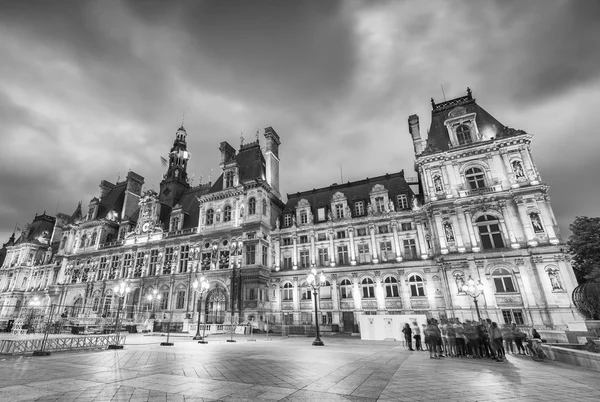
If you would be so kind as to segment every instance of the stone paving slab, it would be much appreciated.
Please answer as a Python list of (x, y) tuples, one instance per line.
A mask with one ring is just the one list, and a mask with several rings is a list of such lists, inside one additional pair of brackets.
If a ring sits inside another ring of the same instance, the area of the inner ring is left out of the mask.
[(55, 353), (47, 357), (0, 357), (0, 401), (264, 401), (315, 401), (324, 402), (353, 401), (357, 402), (386, 401), (531, 401), (600, 400), (600, 373), (552, 361), (536, 362), (527, 357), (510, 355), (505, 363), (498, 363), (484, 359), (429, 359), (428, 352), (409, 352), (395, 342), (369, 342), (354, 338), (325, 338), (326, 347), (311, 347), (312, 338), (291, 338), (266, 341), (227, 343), (224, 338), (213, 337), (208, 345), (200, 345), (190, 339), (174, 339), (175, 347), (159, 347), (160, 339), (133, 334), (124, 350), (84, 351)]

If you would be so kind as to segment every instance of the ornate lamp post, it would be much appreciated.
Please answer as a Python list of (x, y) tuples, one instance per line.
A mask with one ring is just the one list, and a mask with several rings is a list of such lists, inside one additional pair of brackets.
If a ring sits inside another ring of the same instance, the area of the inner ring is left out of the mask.
[(473, 298), (473, 301), (475, 305), (478, 318), (480, 322), (481, 318), (478, 306), (478, 298), (483, 292), (484, 287), (479, 278), (476, 283), (474, 279), (470, 276), (469, 276), (465, 284), (462, 285), (462, 291), (468, 295)]
[(197, 278), (192, 284), (193, 290), (197, 293), (198, 297), (197, 310), (198, 308), (198, 317), (197, 330), (196, 334), (193, 339), (200, 341), (197, 343), (208, 343), (204, 340), (205, 334), (205, 330), (206, 322), (204, 322), (203, 329), (203, 333), (201, 337), (200, 332), (200, 326), (201, 310), (202, 300), (204, 292), (208, 290), (210, 285), (207, 279), (202, 275), (199, 282)]
[(120, 283), (113, 288), (114, 295), (118, 297), (118, 305), (116, 318), (115, 322), (116, 340), (116, 344), (112, 344), (107, 347), (110, 349), (123, 349), (123, 345), (120, 345), (119, 326), (119, 314), (122, 307), (121, 303), (131, 290), (130, 286), (125, 281), (121, 281)]
[(148, 294), (147, 297), (148, 302), (152, 304), (152, 314), (154, 317), (155, 313), (156, 304), (161, 300), (162, 297), (159, 293), (157, 288), (153, 289), (152, 293)]
[(324, 346), (324, 344), (320, 338), (319, 326), (318, 311), (318, 303), (317, 299), (318, 291), (321, 286), (326, 283), (326, 277), (322, 271), (317, 277), (317, 272), (316, 268), (312, 268), (307, 277), (307, 282), (311, 287), (313, 291), (315, 308), (316, 337), (312, 344), (314, 346)]

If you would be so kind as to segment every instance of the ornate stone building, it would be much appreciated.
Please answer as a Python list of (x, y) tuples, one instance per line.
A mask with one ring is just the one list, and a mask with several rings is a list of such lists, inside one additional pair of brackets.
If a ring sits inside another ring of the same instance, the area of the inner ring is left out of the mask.
[[(216, 181), (191, 187), (188, 178), (187, 133), (183, 127), (177, 130), (159, 192), (143, 190), (144, 178), (131, 171), (121, 183), (101, 182), (99, 198), (92, 199), (84, 216), (80, 205), (71, 217), (60, 213), (56, 218), (40, 215), (17, 241), (12, 237), (4, 248), (6, 255), (0, 271), (0, 301), (4, 306), (0, 319), (16, 314), (14, 309), (35, 297), (71, 310), (71, 314), (101, 315), (117, 304), (111, 289), (125, 279), (132, 289), (126, 302), (127, 317), (140, 321), (156, 309), (164, 318), (171, 310), (177, 323), (196, 319), (197, 304), (192, 282), (202, 274), (211, 285), (200, 307), (214, 323), (227, 322), (232, 317), (261, 326), (265, 322), (313, 324), (315, 307), (305, 278), (312, 266), (324, 272), (328, 282), (319, 290), (320, 323), (355, 332), (358, 314), (410, 314), (467, 319), (476, 317), (473, 299), (461, 289), (471, 279), (482, 282), (483, 290), (478, 300), (482, 315), (498, 322), (559, 328), (579, 319), (569, 295), (577, 284), (560, 236), (546, 187), (530, 155), (531, 134), (506, 127), (476, 103), (469, 89), (466, 96), (432, 105), (431, 125), (426, 139), (421, 139), (418, 116), (408, 117), (408, 128), (414, 145), (417, 180), (407, 177), (401, 172), (289, 194), (284, 204), (279, 189), (279, 135), (270, 127), (264, 130), (263, 148), (258, 140), (235, 149), (225, 141), (220, 144), (221, 173)], [(148, 295), (161, 295), (158, 305), (150, 303)]]

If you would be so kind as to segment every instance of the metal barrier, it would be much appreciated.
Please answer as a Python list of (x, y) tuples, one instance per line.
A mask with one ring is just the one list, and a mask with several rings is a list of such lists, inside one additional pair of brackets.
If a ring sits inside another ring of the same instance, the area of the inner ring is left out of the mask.
[(106, 348), (110, 345), (124, 345), (128, 333), (122, 333), (120, 334), (99, 335), (85, 336), (55, 336), (41, 337), (26, 339), (0, 339), (0, 354), (25, 354), (40, 350), (49, 351), (60, 351), (82, 349)]

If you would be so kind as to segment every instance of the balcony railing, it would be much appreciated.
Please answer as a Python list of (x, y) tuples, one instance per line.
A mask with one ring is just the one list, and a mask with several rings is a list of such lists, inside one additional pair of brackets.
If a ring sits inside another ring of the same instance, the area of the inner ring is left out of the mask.
[(192, 234), (196, 232), (197, 231), (197, 227), (193, 227), (195, 228), (191, 228), (180, 230), (168, 232), (163, 234), (163, 238), (172, 237), (182, 236)]
[(108, 248), (121, 246), (124, 243), (123, 240), (118, 240), (116, 241), (109, 242), (107, 243), (103, 243), (98, 246), (98, 249), (104, 249)]
[(464, 191), (463, 196), (467, 196), (482, 195), (491, 193), (495, 192), (495, 187), (485, 187), (481, 188)]

